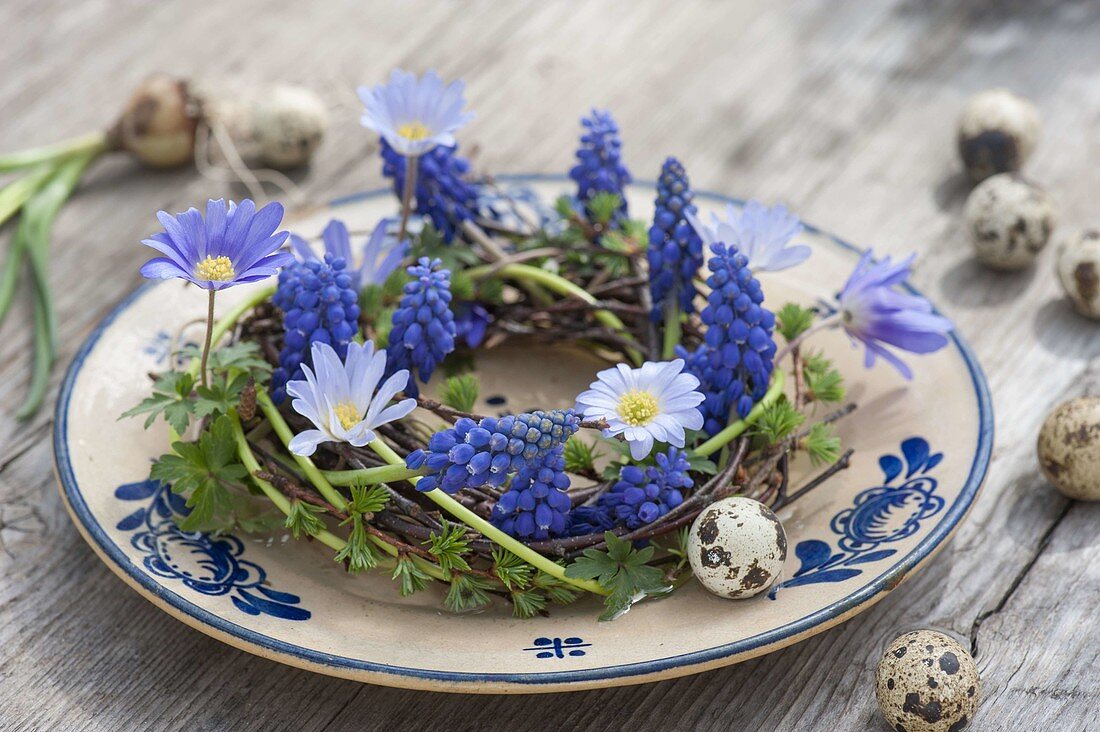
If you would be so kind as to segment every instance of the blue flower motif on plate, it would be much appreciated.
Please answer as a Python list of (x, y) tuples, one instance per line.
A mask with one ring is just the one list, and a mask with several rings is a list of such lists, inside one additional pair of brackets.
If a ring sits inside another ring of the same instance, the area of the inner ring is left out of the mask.
[(863, 569), (854, 566), (878, 561), (894, 555), (898, 550), (881, 546), (904, 539), (918, 531), (921, 522), (940, 512), (945, 506), (945, 499), (935, 494), (939, 482), (928, 474), (943, 461), (943, 453), (932, 453), (928, 442), (919, 436), (903, 440), (900, 446), (901, 455), (888, 454), (880, 457), (879, 465), (884, 475), (884, 484), (863, 491), (856, 496), (852, 506), (837, 513), (831, 521), (831, 529), (839, 536), (835, 549), (826, 541), (814, 539), (798, 542), (794, 552), (802, 564), (792, 578), (775, 586), (769, 595), (773, 600), (780, 588), (827, 582), (840, 582), (861, 574)]
[(592, 643), (585, 643), (581, 637), (568, 637), (563, 639), (559, 637), (536, 637), (533, 642), (533, 647), (524, 648), (523, 651), (535, 652), (536, 657), (542, 659), (548, 659), (552, 658), (563, 659), (568, 656), (577, 657), (586, 655), (586, 651), (579, 649), (591, 647)]
[(229, 595), (236, 609), (253, 616), (264, 614), (283, 619), (301, 621), (311, 618), (311, 612), (297, 606), (301, 601), (298, 596), (267, 587), (266, 573), (258, 564), (242, 559), (244, 544), (234, 536), (180, 531), (172, 515), (188, 513), (183, 498), (173, 493), (167, 485), (154, 479), (120, 486), (115, 492), (116, 498), (125, 501), (145, 501), (144, 505), (118, 522), (116, 529), (127, 532), (136, 531), (130, 540), (132, 546), (144, 554), (143, 564), (149, 572), (159, 577), (177, 580), (193, 591), (210, 596)]

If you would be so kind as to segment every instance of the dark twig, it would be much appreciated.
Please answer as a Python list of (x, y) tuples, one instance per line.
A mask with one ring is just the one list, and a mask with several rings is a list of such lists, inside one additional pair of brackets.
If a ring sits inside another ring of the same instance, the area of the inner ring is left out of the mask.
[(815, 488), (820, 486), (835, 474), (849, 467), (854, 450), (850, 447), (841, 455), (839, 459), (820, 474), (800, 488), (792, 493), (784, 500), (777, 500), (772, 509), (776, 510), (792, 503), (802, 497)]

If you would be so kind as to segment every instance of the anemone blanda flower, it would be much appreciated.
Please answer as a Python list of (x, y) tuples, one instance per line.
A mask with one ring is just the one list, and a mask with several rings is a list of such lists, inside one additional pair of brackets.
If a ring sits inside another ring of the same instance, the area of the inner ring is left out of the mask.
[[(332, 219), (321, 233), (325, 252), (345, 261), (347, 271), (352, 277), (356, 289), (369, 285), (381, 285), (398, 267), (408, 252), (409, 244), (407, 240), (398, 243), (397, 237), (388, 233), (392, 219), (384, 218), (376, 226), (362, 248), (361, 257), (356, 257), (352, 249), (349, 231), (342, 220)], [(303, 238), (292, 234), (290, 238), (292, 248), (302, 261), (321, 261), (312, 248)]]
[(283, 207), (277, 203), (270, 203), (257, 211), (253, 201), (245, 199), (239, 205), (219, 199), (207, 201), (205, 222), (200, 212), (194, 208), (174, 216), (160, 210), (156, 215), (165, 230), (141, 242), (164, 255), (148, 260), (140, 270), (144, 277), (152, 279), (182, 278), (208, 290), (219, 290), (239, 284), (258, 281), (276, 274), (278, 268), (295, 262), (291, 252), (278, 251), (288, 236), (286, 232), (274, 232), (282, 221)]
[(651, 451), (656, 440), (677, 447), (685, 445), (685, 429), (700, 429), (705, 421), (697, 406), (704, 401), (704, 395), (698, 392), (699, 381), (694, 375), (683, 373), (684, 359), (677, 359), (669, 362), (646, 362), (639, 368), (630, 368), (624, 364), (599, 372), (588, 390), (577, 396), (577, 410), (582, 411), (585, 419), (603, 419), (610, 425), (603, 431), (606, 438), (622, 435), (629, 445), (632, 457), (636, 460), (644, 459)]
[(326, 442), (346, 442), (358, 447), (366, 445), (375, 438), (375, 429), (381, 425), (403, 418), (416, 407), (415, 399), (405, 399), (393, 405), (389, 404), (395, 395), (404, 389), (409, 377), (407, 369), (396, 372), (379, 385), (386, 368), (386, 351), (375, 352), (373, 342), (367, 341), (364, 345), (349, 343), (346, 360), (342, 361), (331, 346), (316, 341), (312, 346), (312, 369), (307, 365), (301, 366), (306, 380), (289, 381), (285, 389), (293, 399), (292, 406), (294, 410), (311, 421), (316, 428), (296, 434), (288, 446), (292, 453), (303, 456), (312, 455), (319, 444)]
[(791, 240), (803, 230), (801, 222), (780, 203), (769, 208), (757, 200), (747, 202), (740, 212), (733, 204), (727, 204), (724, 218), (711, 213), (711, 224), (707, 224), (694, 212), (687, 213), (686, 217), (707, 245), (719, 243), (734, 245), (747, 259), (752, 272), (778, 271), (798, 265), (811, 255), (811, 247), (804, 245), (787, 246)]
[(912, 379), (912, 372), (904, 362), (884, 346), (888, 345), (906, 351), (921, 354), (938, 350), (948, 343), (946, 334), (954, 328), (949, 320), (933, 312), (932, 305), (923, 297), (895, 290), (894, 286), (908, 279), (914, 254), (894, 264), (889, 257), (875, 263), (871, 250), (863, 255), (838, 296), (841, 325), (853, 341), (862, 342), (866, 349), (865, 366), (871, 367), (877, 357), (881, 357), (896, 368), (907, 379)]
[(434, 71), (429, 71), (419, 80), (415, 74), (394, 68), (387, 84), (359, 88), (358, 93), (365, 107), (361, 120), (362, 125), (382, 136), (389, 145), (402, 155), (412, 157), (427, 153), (438, 145), (455, 146), (454, 133), (473, 118), (473, 114), (464, 112), (464, 83), (460, 80), (446, 85)]

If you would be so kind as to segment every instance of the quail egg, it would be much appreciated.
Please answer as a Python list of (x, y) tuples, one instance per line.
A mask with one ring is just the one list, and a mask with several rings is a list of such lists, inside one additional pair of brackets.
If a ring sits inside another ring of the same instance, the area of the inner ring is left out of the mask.
[(1043, 474), (1060, 492), (1072, 499), (1093, 501), (1100, 500), (1100, 397), (1085, 396), (1073, 399), (1063, 403), (1049, 414), (1041, 427), (1037, 447), (1038, 459)]
[(779, 578), (786, 558), (787, 542), (785, 531), (776, 515), (763, 503), (746, 497), (734, 496), (717, 501), (701, 512), (692, 525), (688, 541), (688, 556), (695, 576), (708, 591), (725, 598), (747, 598), (768, 590)]
[(959, 732), (972, 721), (980, 700), (980, 680), (976, 664), (968, 651), (952, 638), (935, 630), (924, 629), (905, 633), (893, 641), (880, 660), (877, 672), (877, 694), (880, 710), (892, 729), (908, 732)]
[(965, 208), (965, 218), (972, 237), (976, 255), (982, 262), (997, 269), (1014, 270), (1028, 266), (1047, 243), (1054, 225), (1054, 212), (1051, 200), (1041, 188), (1012, 173), (1005, 173), (988, 178), (976, 187), (968, 197)]
[(1073, 303), (1078, 312), (1088, 317), (1100, 320), (1100, 231), (1090, 230), (1078, 232), (1064, 240), (1059, 247), (1057, 262), (1057, 270), (1060, 281), (1064, 290)]
[(964, 108), (958, 123), (957, 139), (959, 152), (971, 180), (976, 183), (998, 173), (1019, 171), (1036, 146), (1040, 131), (1040, 118), (1035, 106), (1027, 100), (1005, 89), (993, 89), (978, 94), (970, 98)]

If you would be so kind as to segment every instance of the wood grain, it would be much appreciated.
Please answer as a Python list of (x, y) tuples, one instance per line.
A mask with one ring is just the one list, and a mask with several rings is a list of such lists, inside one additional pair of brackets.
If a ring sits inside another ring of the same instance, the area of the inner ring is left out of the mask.
[[(1100, 641), (1093, 629), (1100, 586), (1096, 506), (1071, 504), (1045, 485), (1035, 463), (1033, 441), (1045, 412), (1064, 397), (1100, 388), (1100, 332), (1061, 301), (1049, 250), (1031, 272), (993, 274), (973, 263), (959, 217), (968, 188), (954, 154), (954, 120), (966, 96), (987, 87), (1006, 85), (1033, 99), (1043, 113), (1045, 134), (1026, 173), (1046, 186), (1058, 204), (1061, 234), (1098, 223), (1100, 83), (1100, 5), (1087, 2), (696, 2), (495, 2), (164, 3), (11, 0), (0, 5), (0, 151), (45, 143), (107, 125), (135, 82), (155, 68), (186, 76), (309, 83), (334, 106), (334, 125), (312, 168), (294, 177), (315, 201), (381, 185), (380, 167), (357, 120), (353, 88), (399, 65), (464, 77), (478, 117), (462, 137), (478, 146), (477, 167), (496, 172), (564, 171), (570, 163), (579, 115), (593, 105), (612, 108), (624, 131), (626, 158), (638, 178), (653, 178), (666, 154), (682, 157), (697, 187), (786, 202), (810, 222), (881, 251), (922, 255), (914, 280), (956, 321), (987, 369), (998, 417), (994, 461), (984, 493), (953, 543), (923, 572), (861, 617), (798, 645), (735, 667), (662, 683), (567, 695), (488, 699), (383, 689), (312, 675), (238, 652), (189, 629), (148, 604), (108, 573), (69, 525), (50, 475), (49, 410), (24, 425), (13, 421), (28, 371), (30, 308), (22, 296), (0, 335), (0, 716), (2, 729), (545, 729), (881, 729), (872, 692), (878, 651), (896, 634), (911, 627), (942, 627), (974, 642), (988, 696), (974, 729), (1087, 729), (1100, 705)], [(152, 213), (235, 192), (187, 171), (151, 172), (122, 159), (99, 162), (56, 226), (52, 274), (65, 362), (97, 320), (139, 281), (140, 239), (156, 225)]]

